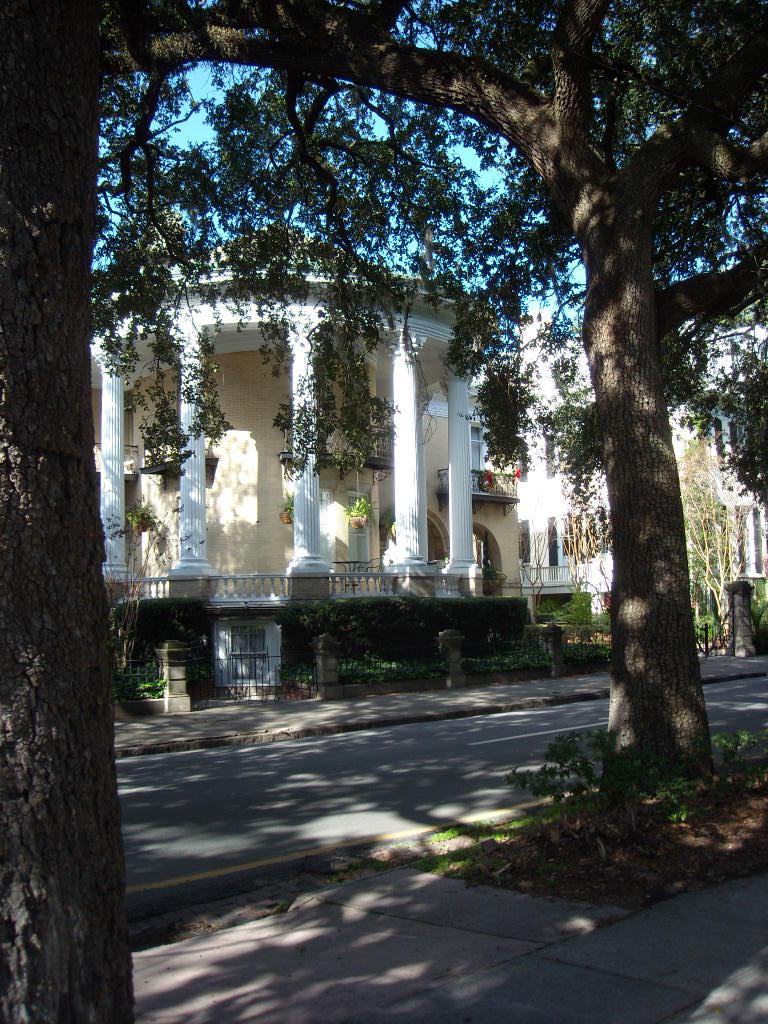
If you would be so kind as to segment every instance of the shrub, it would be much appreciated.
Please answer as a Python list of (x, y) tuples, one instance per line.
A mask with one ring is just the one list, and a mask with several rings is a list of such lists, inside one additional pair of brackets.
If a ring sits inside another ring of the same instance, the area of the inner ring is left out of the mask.
[(349, 601), (313, 601), (293, 603), (279, 610), (276, 619), (283, 630), (283, 644), (298, 649), (309, 646), (313, 637), (327, 632), (340, 640), (345, 655), (354, 656), (369, 652), (390, 655), (397, 651), (409, 651), (434, 647), (439, 631), (447, 628), (458, 629), (466, 638), (465, 650), (476, 648), (485, 649), (496, 640), (517, 640), (521, 638), (527, 615), (526, 603), (523, 599), (505, 598), (429, 599), (402, 597), (372, 598)]
[(688, 813), (686, 803), (696, 785), (692, 778), (695, 770), (670, 764), (649, 751), (635, 750), (617, 750), (615, 734), (604, 729), (583, 733), (573, 732), (556, 737), (546, 750), (544, 766), (533, 770), (514, 769), (506, 778), (510, 784), (559, 803), (567, 800), (578, 808), (594, 810), (619, 807), (629, 808), (646, 799), (656, 799), (666, 814), (674, 820), (685, 820)]
[(564, 660), (566, 664), (586, 664), (590, 663), (609, 664), (611, 657), (611, 647), (606, 644), (590, 642), (577, 642), (564, 645)]
[(569, 625), (580, 627), (592, 625), (592, 599), (589, 593), (577, 592), (558, 610), (557, 619)]
[[(196, 599), (178, 599), (164, 598), (160, 599), (143, 600), (139, 602), (133, 658), (137, 661), (154, 659), (156, 647), (165, 641), (172, 640), (180, 641), (190, 644), (207, 644), (210, 639), (210, 622), (203, 602)], [(116, 618), (120, 616), (122, 609), (119, 604), (112, 612)]]

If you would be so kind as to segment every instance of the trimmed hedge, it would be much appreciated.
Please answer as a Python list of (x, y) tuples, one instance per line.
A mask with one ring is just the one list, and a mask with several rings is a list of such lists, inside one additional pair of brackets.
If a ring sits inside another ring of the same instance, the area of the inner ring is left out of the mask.
[[(191, 645), (209, 643), (211, 631), (210, 620), (203, 602), (197, 599), (164, 598), (139, 601), (136, 630), (136, 638), (133, 651), (132, 660), (137, 661), (154, 659), (156, 648), (165, 641), (172, 640), (184, 642)], [(122, 609), (119, 605), (112, 614), (119, 616)]]
[(523, 598), (490, 598), (432, 599), (401, 597), (372, 597), (343, 601), (317, 601), (297, 602), (280, 609), (275, 618), (283, 630), (283, 644), (298, 649), (311, 645), (312, 638), (328, 632), (341, 642), (344, 654), (348, 656), (362, 655), (367, 652), (384, 654), (432, 647), (440, 630), (449, 628), (459, 630), (466, 638), (464, 650), (483, 650), (496, 641), (521, 640), (527, 617), (527, 604)]

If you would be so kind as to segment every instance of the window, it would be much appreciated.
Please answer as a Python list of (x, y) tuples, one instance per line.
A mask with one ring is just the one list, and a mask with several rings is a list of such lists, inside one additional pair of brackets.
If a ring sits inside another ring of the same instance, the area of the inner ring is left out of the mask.
[(225, 620), (218, 621), (215, 626), (216, 674), (217, 686), (238, 689), (243, 686), (272, 685), (279, 674), (280, 634), (275, 622), (255, 619)]
[(554, 444), (550, 437), (545, 437), (545, 452), (546, 474), (547, 478), (550, 479), (554, 477), (556, 472)]
[(550, 517), (548, 520), (548, 542), (549, 566), (557, 566), (559, 562), (558, 537), (557, 522), (556, 518)]
[(521, 520), (519, 523), (519, 553), (520, 561), (525, 564), (530, 564), (531, 560), (531, 539), (530, 524), (529, 520)]
[(723, 430), (723, 424), (721, 419), (716, 416), (713, 420), (714, 444), (718, 456), (722, 458), (725, 453), (724, 449)]
[(755, 508), (752, 513), (753, 525), (754, 566), (754, 570), (756, 574), (761, 574), (763, 570), (763, 540), (761, 524), (761, 517), (759, 509)]
[[(367, 563), (370, 561), (370, 545), (369, 541), (370, 533), (370, 522), (363, 528), (354, 528), (348, 524), (348, 559), (350, 562)], [(350, 492), (348, 496), (348, 503), (352, 505), (361, 495), (358, 493), (352, 493)]]
[(519, 460), (520, 476), (521, 482), (525, 482), (528, 480), (529, 470), (529, 453), (526, 445)]
[(482, 428), (479, 426), (471, 426), (471, 469), (476, 470), (480, 470), (485, 468), (485, 447)]
[(334, 499), (333, 491), (320, 488), (320, 555), (329, 565), (333, 562), (335, 554), (335, 532)]

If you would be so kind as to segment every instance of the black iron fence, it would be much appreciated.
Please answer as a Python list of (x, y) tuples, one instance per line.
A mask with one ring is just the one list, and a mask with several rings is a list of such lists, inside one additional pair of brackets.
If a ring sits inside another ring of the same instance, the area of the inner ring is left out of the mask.
[(113, 670), (112, 677), (112, 698), (116, 702), (163, 697), (165, 692), (165, 682), (159, 662), (154, 658), (133, 659), (123, 666)]
[(313, 663), (286, 664), (280, 655), (270, 655), (264, 652), (230, 654), (225, 658), (213, 658), (191, 661), (188, 670), (188, 691), (193, 702), (199, 706), (221, 701), (247, 702), (254, 701), (305, 699), (311, 698), (316, 692), (315, 672)]
[(729, 654), (730, 644), (730, 637), (727, 623), (713, 625), (705, 622), (695, 627), (698, 653), (705, 658)]

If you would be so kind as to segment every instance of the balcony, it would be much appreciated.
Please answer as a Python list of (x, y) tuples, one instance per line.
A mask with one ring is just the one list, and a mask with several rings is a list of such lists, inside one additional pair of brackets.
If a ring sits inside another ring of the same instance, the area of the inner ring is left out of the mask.
[(572, 590), (575, 586), (569, 565), (536, 565), (528, 563), (521, 563), (521, 584), (524, 590)]
[[(394, 465), (394, 438), (392, 433), (374, 438), (371, 451), (363, 463), (361, 468), (366, 468), (379, 472), (390, 472)], [(337, 431), (329, 438), (329, 451), (342, 454), (347, 446), (343, 435)], [(282, 465), (292, 464), (293, 459), (292, 451), (288, 447), (278, 453), (278, 457)]]
[[(124, 445), (124, 477), (131, 479), (136, 477), (139, 471), (139, 453), (138, 446), (132, 445)], [(97, 474), (101, 474), (103, 466), (101, 444), (94, 444), (94, 455)]]
[[(473, 512), (477, 512), (483, 504), (500, 504), (504, 506), (504, 515), (509, 514), (517, 503), (517, 478), (512, 474), (501, 473), (490, 470), (479, 470), (471, 469), (471, 495)], [(437, 493), (439, 505), (442, 509), (447, 504), (449, 493), (449, 472), (447, 468), (438, 470), (438, 482)]]

